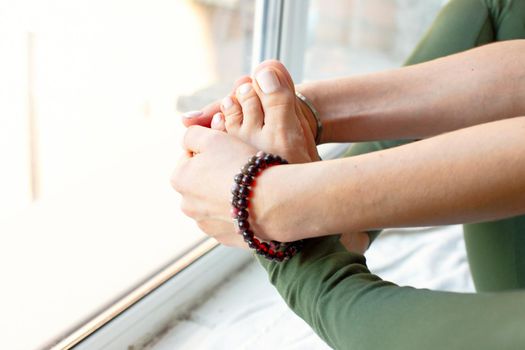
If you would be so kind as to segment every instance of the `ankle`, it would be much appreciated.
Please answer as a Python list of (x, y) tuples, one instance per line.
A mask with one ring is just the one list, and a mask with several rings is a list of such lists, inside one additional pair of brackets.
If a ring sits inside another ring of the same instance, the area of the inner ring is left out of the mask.
[[(318, 110), (317, 109), (312, 101), (309, 96), (306, 96), (302, 93), (304, 85), (297, 85), (295, 90), (298, 94), (296, 97), (301, 114), (305, 119), (308, 124), (314, 140), (316, 140), (316, 144), (322, 144), (322, 125), (319, 127), (318, 122), (319, 115), (316, 116), (314, 110)], [(307, 101), (304, 101), (305, 97)], [(318, 135), (320, 132), (320, 136)]]

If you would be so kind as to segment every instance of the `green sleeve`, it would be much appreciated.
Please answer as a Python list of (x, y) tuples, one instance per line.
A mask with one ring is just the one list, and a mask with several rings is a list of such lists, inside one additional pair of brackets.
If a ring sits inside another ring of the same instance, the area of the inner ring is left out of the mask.
[(525, 349), (525, 292), (467, 294), (433, 291), (399, 286), (382, 280), (367, 269), (364, 256), (347, 252), (336, 237), (309, 240), (301, 252), (287, 262), (282, 263), (270, 262), (258, 256), (261, 265), (267, 270), (270, 280), (293, 311), (306, 321), (327, 344), (336, 349), (387, 349), (392, 350), (431, 349)]

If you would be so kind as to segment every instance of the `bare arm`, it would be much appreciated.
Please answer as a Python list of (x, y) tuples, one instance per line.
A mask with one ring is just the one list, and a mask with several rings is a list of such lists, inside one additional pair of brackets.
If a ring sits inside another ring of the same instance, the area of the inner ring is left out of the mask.
[(525, 40), (515, 40), (492, 44), (421, 64), (383, 72), (339, 79), (313, 82), (299, 85), (298, 89), (311, 99), (319, 111), (324, 125), (323, 142), (339, 142), (412, 138), (418, 139), (491, 121), (525, 115)]
[(262, 237), (286, 241), (341, 232), (355, 232), (378, 228), (448, 224), (483, 221), (525, 214), (525, 117), (518, 117), (467, 128), (388, 150), (338, 160), (277, 167), (268, 170), (261, 176), (255, 189), (253, 207), (255, 214), (255, 231), (260, 233)]

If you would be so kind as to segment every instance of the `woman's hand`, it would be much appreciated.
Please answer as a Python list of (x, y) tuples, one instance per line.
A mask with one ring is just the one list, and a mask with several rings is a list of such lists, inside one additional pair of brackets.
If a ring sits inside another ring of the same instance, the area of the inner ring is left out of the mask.
[(198, 226), (208, 235), (217, 239), (220, 243), (231, 246), (247, 247), (241, 236), (237, 234), (230, 214), (231, 188), (234, 176), (239, 170), (258, 150), (253, 147), (226, 133), (199, 126), (190, 126), (185, 134), (183, 144), (186, 153), (180, 160), (173, 174), (171, 182), (174, 189), (182, 195), (182, 211), (197, 222)]

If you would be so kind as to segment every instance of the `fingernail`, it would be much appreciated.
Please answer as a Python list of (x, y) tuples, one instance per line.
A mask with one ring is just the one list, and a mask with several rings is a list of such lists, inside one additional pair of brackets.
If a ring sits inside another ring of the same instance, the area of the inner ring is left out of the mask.
[(238, 92), (242, 95), (246, 94), (247, 93), (251, 90), (252, 86), (250, 83), (244, 83), (246, 84), (242, 84), (238, 89)]
[(226, 110), (232, 107), (233, 103), (232, 99), (228, 96), (229, 97), (225, 97), (222, 101), (222, 105), (225, 110)]
[(200, 116), (204, 113), (201, 111), (191, 111), (183, 114), (183, 117), (188, 119)]
[(273, 71), (268, 69), (264, 69), (256, 75), (256, 79), (261, 89), (265, 94), (269, 94), (274, 92), (277, 91), (280, 85), (279, 81), (277, 77)]
[(214, 129), (218, 129), (220, 126), (222, 119), (222, 114), (220, 113), (216, 113), (213, 117), (211, 123), (211, 127)]

